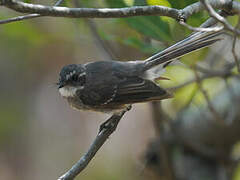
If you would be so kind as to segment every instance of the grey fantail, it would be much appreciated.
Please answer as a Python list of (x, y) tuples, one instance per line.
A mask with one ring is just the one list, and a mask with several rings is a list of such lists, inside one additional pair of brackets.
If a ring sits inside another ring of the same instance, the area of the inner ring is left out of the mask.
[[(123, 62), (117, 61), (99, 61), (82, 64), (71, 64), (63, 67), (60, 73), (59, 84), (59, 91), (62, 96), (67, 99), (71, 106), (77, 109), (90, 110), (111, 113), (118, 112), (127, 106), (136, 103), (146, 102), (165, 99), (173, 96), (169, 92), (158, 85), (154, 81), (156, 77), (149, 76), (154, 68), (161, 66), (163, 67), (174, 59), (175, 59), (193, 51), (210, 45), (221, 39), (219, 36), (223, 32), (197, 32), (156, 54), (142, 61), (139, 60)], [(159, 76), (158, 79), (166, 79)]]

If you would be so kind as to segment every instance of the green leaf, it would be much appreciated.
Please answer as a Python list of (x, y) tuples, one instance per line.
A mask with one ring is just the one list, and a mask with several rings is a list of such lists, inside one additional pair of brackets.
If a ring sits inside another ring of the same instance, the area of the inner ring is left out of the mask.
[[(126, 22), (128, 26), (140, 33), (150, 38), (167, 42), (171, 42), (170, 29), (169, 24), (170, 20), (164, 20), (160, 17), (156, 16), (143, 16), (139, 17), (123, 18), (121, 20), (122, 22)], [(136, 1), (130, 0), (105, 0), (105, 1), (109, 7), (113, 8), (120, 7), (126, 7), (127, 5), (131, 5), (134, 1), (134, 6), (145, 5), (147, 5), (146, 4), (145, 0), (134, 0)]]
[(134, 2), (134, 6), (142, 6), (146, 5), (146, 4), (145, 0), (135, 0)]
[(144, 16), (140, 17), (134, 17), (122, 19), (124, 21), (132, 28), (146, 36), (159, 40), (170, 42), (171, 41), (170, 32), (169, 34), (170, 30), (168, 23), (163, 21), (160, 17), (156, 16)]
[(143, 52), (148, 54), (152, 54), (157, 51), (159, 51), (160, 47), (159, 49), (159, 46), (157, 50), (153, 45), (152, 47), (151, 43), (144, 43), (146, 42), (141, 39), (134, 37), (130, 37), (128, 38), (123, 40), (122, 43), (126, 45), (130, 46), (134, 48), (139, 49)]
[(126, 7), (126, 5), (124, 1), (122, 0), (105, 0), (106, 4), (111, 8), (117, 8)]
[(190, 66), (196, 64), (196, 63), (205, 59), (208, 53), (209, 48), (208, 50), (208, 48), (203, 48), (203, 49), (196, 51), (189, 53), (191, 54), (186, 54), (185, 56), (181, 57), (181, 62)]
[(146, 0), (147, 4), (150, 5), (159, 5), (167, 7), (171, 7), (171, 4), (166, 0)]
[(198, 0), (190, 0), (184, 1), (176, 0), (172, 0), (168, 2), (171, 3), (171, 4), (173, 8), (181, 9), (186, 7), (187, 6), (196, 2), (198, 2)]
[(164, 81), (160, 80), (159, 82), (162, 86), (167, 87), (173, 87), (179, 85), (183, 82), (190, 80), (193, 76), (194, 78), (194, 73), (190, 69), (183, 65), (170, 65), (166, 67), (166, 71), (163, 76), (168, 78), (171, 80), (167, 81)]

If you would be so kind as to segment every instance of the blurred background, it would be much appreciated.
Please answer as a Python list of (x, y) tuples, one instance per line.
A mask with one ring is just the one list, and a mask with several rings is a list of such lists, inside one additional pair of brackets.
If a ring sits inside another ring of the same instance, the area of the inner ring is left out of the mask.
[[(151, 16), (116, 19), (77, 19), (44, 17), (7, 24), (0, 26), (0, 127), (0, 179), (7, 180), (29, 180), (56, 179), (75, 163), (86, 151), (98, 132), (99, 125), (110, 116), (98, 113), (73, 110), (59, 94), (56, 83), (59, 77), (59, 72), (63, 66), (68, 64), (102, 60), (139, 60), (144, 59), (189, 35), (191, 31), (180, 25), (175, 20), (165, 17)], [(134, 105), (131, 111), (127, 113), (121, 121), (116, 131), (103, 146), (89, 165), (77, 178), (86, 180), (101, 179), (127, 180), (142, 179), (192, 179), (240, 179), (238, 170), (240, 127), (238, 110), (240, 91), (234, 59), (232, 52), (232, 36), (226, 35), (225, 41), (185, 56), (177, 63), (167, 67), (164, 77), (168, 77), (171, 81), (159, 82), (163, 87), (174, 89), (174, 99), (165, 100), (160, 103)], [(104, 0), (100, 1), (88, 0), (72, 0), (63, 2), (62, 6), (73, 7), (123, 7), (137, 5), (160, 5), (177, 8), (183, 8), (197, 1), (191, 0), (186, 1), (170, 0)], [(200, 26), (209, 16), (205, 11), (194, 15), (188, 19), (187, 23), (196, 27)], [(0, 6), (0, 18), (5, 19), (19, 14)], [(202, 71), (196, 68), (200, 72), (201, 86), (191, 81), (196, 77), (194, 67), (202, 67)], [(52, 5), (55, 1), (45, 0), (28, 0), (27, 2)], [(235, 26), (238, 21), (238, 16), (232, 16), (227, 19)], [(207, 92), (210, 104), (206, 100), (203, 90)], [(218, 118), (212, 115), (216, 108)], [(235, 48), (239, 50), (238, 40)], [(209, 75), (210, 70), (217, 73)]]

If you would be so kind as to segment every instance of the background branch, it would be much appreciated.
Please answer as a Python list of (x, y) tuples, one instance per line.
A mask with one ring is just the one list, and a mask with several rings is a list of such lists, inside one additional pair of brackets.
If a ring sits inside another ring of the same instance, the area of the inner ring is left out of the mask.
[[(104, 60), (112, 60), (117, 59), (111, 48), (100, 36), (97, 30), (97, 25), (94, 20), (86, 18), (84, 19), (83, 19), (86, 24), (89, 28), (93, 38), (96, 45), (100, 50)], [(82, 7), (82, 5), (81, 1), (77, 0), (74, 0), (73, 2), (74, 6), (78, 8)]]
[[(13, 22), (25, 20), (39, 17), (43, 16), (44, 15), (36, 14), (28, 14), (30, 15), (20, 16), (19, 16), (11, 18), (4, 20), (0, 20), (0, 24), (5, 24)], [(55, 6), (59, 6), (64, 0), (59, 0), (53, 5)]]

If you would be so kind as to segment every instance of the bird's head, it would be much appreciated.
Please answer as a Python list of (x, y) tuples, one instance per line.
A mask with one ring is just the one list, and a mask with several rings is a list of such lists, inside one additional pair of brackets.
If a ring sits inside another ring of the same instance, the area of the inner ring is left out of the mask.
[(62, 96), (66, 97), (71, 96), (73, 96), (77, 89), (79, 89), (83, 88), (86, 81), (86, 74), (84, 66), (80, 64), (71, 64), (63, 67), (60, 73), (60, 76), (58, 84), (59, 92), (60, 92)]

